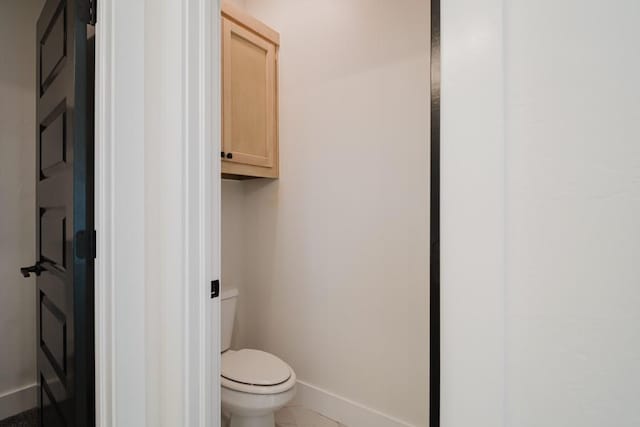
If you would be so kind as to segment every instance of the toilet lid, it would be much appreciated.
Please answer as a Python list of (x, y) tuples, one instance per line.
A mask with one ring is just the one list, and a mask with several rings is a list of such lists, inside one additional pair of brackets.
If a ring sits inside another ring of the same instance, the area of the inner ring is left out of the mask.
[(270, 386), (280, 384), (287, 381), (291, 375), (291, 369), (287, 364), (277, 357), (271, 354), (258, 350), (248, 349), (245, 349), (233, 352), (230, 351), (222, 354), (222, 366), (221, 373), (223, 377), (236, 382), (252, 385)]

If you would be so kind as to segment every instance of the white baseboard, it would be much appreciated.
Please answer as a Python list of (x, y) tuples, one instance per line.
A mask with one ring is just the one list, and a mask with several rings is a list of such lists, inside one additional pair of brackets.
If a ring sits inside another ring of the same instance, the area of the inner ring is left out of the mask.
[(0, 420), (4, 419), (36, 407), (37, 403), (37, 384), (32, 384), (21, 388), (9, 391), (0, 395)]
[(305, 382), (297, 380), (297, 391), (293, 403), (301, 405), (349, 427), (415, 427), (408, 423), (387, 415), (368, 407)]

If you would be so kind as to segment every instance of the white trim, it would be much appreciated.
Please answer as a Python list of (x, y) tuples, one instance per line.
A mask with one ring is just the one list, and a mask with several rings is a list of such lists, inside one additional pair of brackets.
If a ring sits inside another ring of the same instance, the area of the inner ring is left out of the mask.
[(505, 409), (505, 190), (504, 79), (503, 25), (504, 0), (452, 0), (441, 2), (441, 227), (441, 361), (441, 427), (471, 426), (480, 427), (506, 426)]
[[(210, 60), (206, 75), (211, 76), (209, 89), (211, 98), (209, 102), (210, 108), (208, 118), (211, 124), (209, 137), (211, 141), (212, 159), (216, 159), (211, 166), (211, 197), (210, 201), (211, 211), (210, 221), (211, 227), (209, 234), (211, 239), (211, 250), (210, 257), (212, 261), (211, 270), (212, 278), (221, 280), (221, 163), (218, 159), (218, 154), (221, 150), (222, 121), (221, 46), (221, 0), (215, 0), (211, 2), (209, 15), (203, 14), (204, 19), (208, 19), (212, 24), (205, 38), (211, 42), (204, 47), (210, 54)], [(212, 329), (207, 333), (211, 341), (209, 342), (211, 366), (210, 374), (212, 379), (210, 384), (211, 394), (206, 404), (210, 406), (213, 419), (207, 426), (220, 427), (221, 423), (221, 397), (220, 390), (221, 354), (221, 297), (212, 301), (209, 322)]]
[(108, 234), (113, 228), (109, 223), (113, 215), (107, 206), (111, 206), (111, 182), (107, 178), (113, 175), (110, 168), (112, 157), (110, 135), (110, 124), (111, 112), (109, 107), (112, 97), (110, 93), (112, 85), (111, 81), (112, 71), (107, 64), (111, 64), (113, 53), (111, 49), (112, 42), (109, 37), (113, 32), (111, 26), (111, 1), (100, 1), (99, 10), (101, 19), (96, 25), (96, 78), (95, 87), (96, 93), (95, 118), (95, 214), (96, 228), (99, 232), (97, 242), (97, 257), (95, 267), (95, 348), (96, 412), (96, 427), (110, 427), (115, 413), (113, 394), (113, 361), (112, 292), (112, 272), (108, 266), (109, 260), (113, 258), (109, 249), (113, 237)]
[(0, 420), (10, 417), (33, 408), (37, 406), (37, 396), (38, 384), (32, 384), (13, 390), (9, 391), (0, 395)]
[(99, 427), (122, 425), (144, 426), (146, 417), (145, 402), (145, 309), (144, 182), (144, 3), (124, 0), (104, 0), (99, 2), (98, 21), (96, 28), (96, 169), (95, 177), (97, 250), (95, 284), (96, 396), (96, 422)]
[(413, 427), (411, 424), (378, 411), (303, 381), (298, 380), (296, 396), (292, 404), (298, 404), (321, 414), (340, 423), (350, 427)]
[(176, 425), (207, 427), (219, 425), (219, 329), (219, 299), (209, 299), (210, 281), (219, 277), (219, 248), (220, 170), (213, 154), (219, 150), (220, 107), (219, 72), (219, 2), (204, 0), (170, 0), (132, 3), (126, 0), (104, 0), (100, 3), (96, 28), (96, 228), (98, 236), (96, 271), (96, 416), (98, 427), (162, 425)]
[(184, 426), (209, 427), (220, 423), (219, 395), (219, 344), (213, 337), (213, 318), (219, 314), (219, 298), (213, 299), (209, 298), (211, 281), (219, 277), (219, 269), (217, 244), (219, 233), (219, 185), (220, 179), (219, 162), (213, 162), (215, 151), (212, 142), (219, 144), (219, 123), (213, 117), (219, 117), (219, 107), (214, 101), (219, 95), (218, 86), (212, 83), (219, 80), (216, 76), (219, 62), (215, 57), (213, 34), (218, 34), (219, 5), (208, 0), (184, 1), (183, 2), (182, 52), (183, 58), (183, 126), (184, 174), (182, 191), (185, 197), (183, 214), (184, 220), (184, 283), (188, 284), (185, 297), (184, 322), (187, 354), (185, 358), (186, 383), (184, 397)]
[(97, 37), (96, 124), (96, 227), (98, 235), (98, 256), (96, 262), (96, 414), (98, 427), (159, 425), (218, 426), (220, 421), (218, 400), (219, 352), (218, 332), (219, 300), (209, 298), (209, 282), (219, 275), (219, 165), (213, 161), (219, 139), (219, 94), (218, 79), (219, 55), (217, 43), (219, 5), (205, 0), (171, 0), (132, 3), (125, 0), (102, 0), (98, 13)]

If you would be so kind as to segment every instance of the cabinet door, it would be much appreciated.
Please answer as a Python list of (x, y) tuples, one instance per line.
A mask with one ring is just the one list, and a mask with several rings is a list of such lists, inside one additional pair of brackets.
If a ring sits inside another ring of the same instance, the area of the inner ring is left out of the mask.
[(275, 115), (276, 105), (275, 93), (276, 89), (276, 71), (275, 46), (267, 40), (223, 17), (223, 150), (225, 154), (224, 161), (269, 168), (274, 166), (274, 150), (276, 134), (276, 119)]

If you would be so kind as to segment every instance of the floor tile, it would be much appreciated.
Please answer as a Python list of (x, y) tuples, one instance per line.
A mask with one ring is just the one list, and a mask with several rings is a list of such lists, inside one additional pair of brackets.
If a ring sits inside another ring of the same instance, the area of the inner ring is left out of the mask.
[(37, 409), (33, 409), (4, 420), (0, 420), (0, 427), (37, 427), (38, 415)]
[[(330, 419), (307, 408), (297, 405), (292, 405), (283, 408), (275, 413), (275, 417), (276, 427), (347, 427)], [(224, 416), (222, 416), (221, 427), (229, 427), (229, 420)]]
[(339, 427), (338, 423), (322, 415), (302, 406), (293, 405), (291, 406), (287, 406), (276, 413), (276, 423), (277, 427)]

